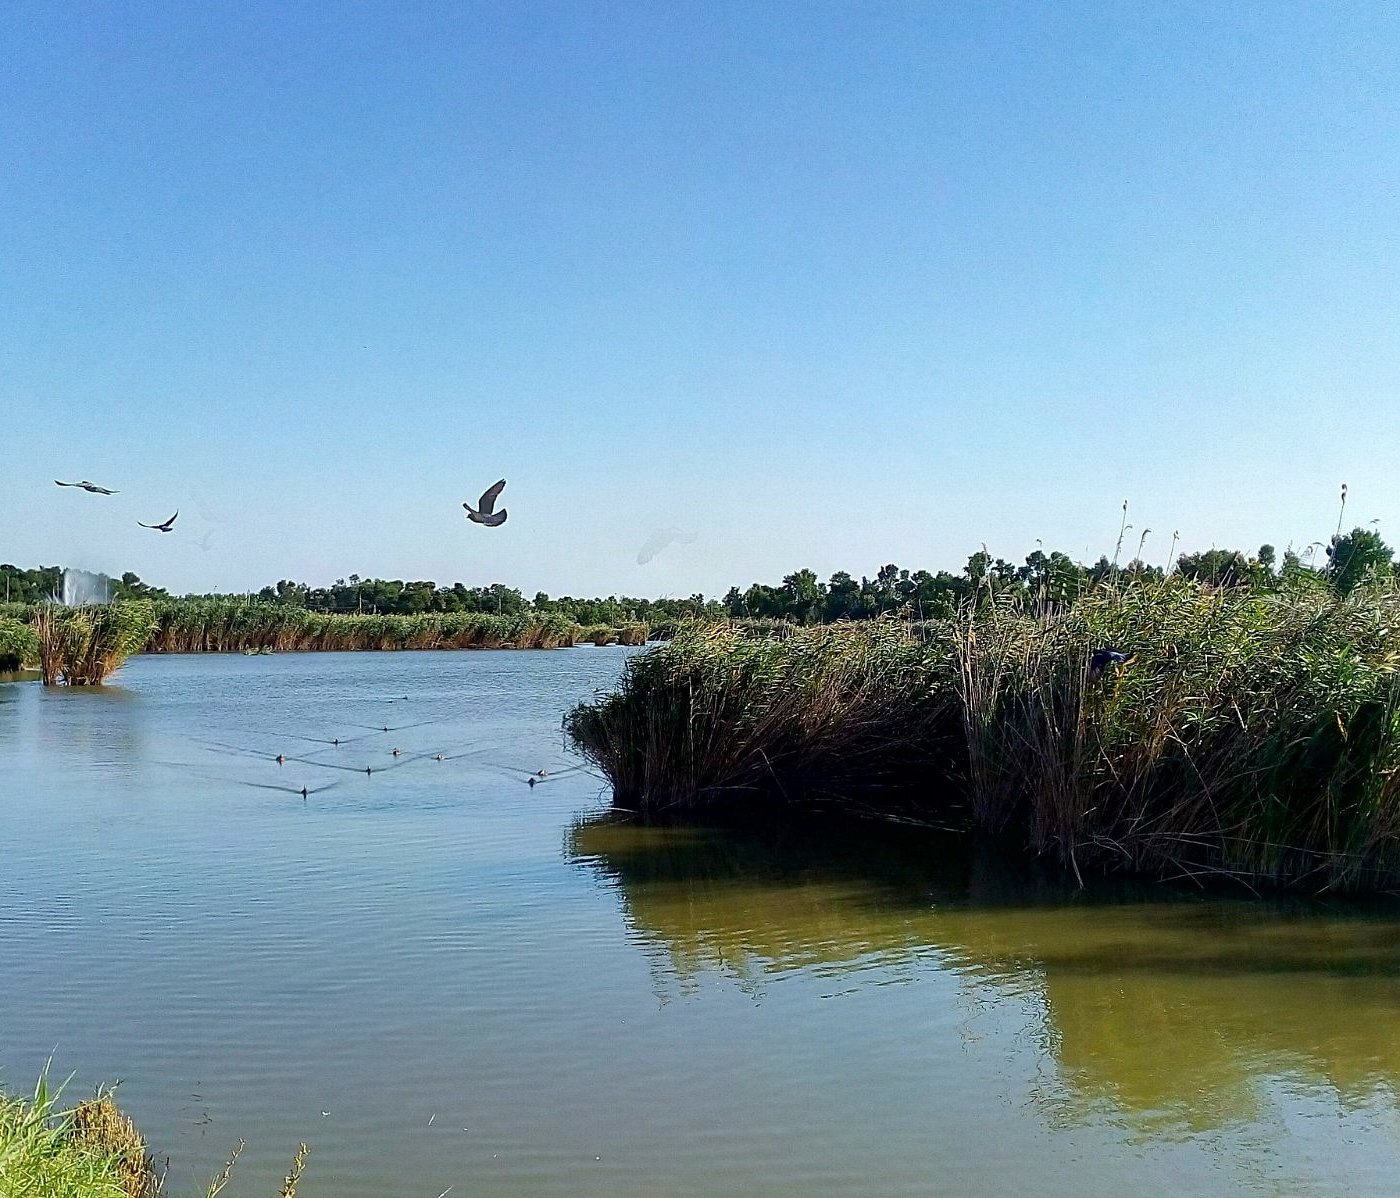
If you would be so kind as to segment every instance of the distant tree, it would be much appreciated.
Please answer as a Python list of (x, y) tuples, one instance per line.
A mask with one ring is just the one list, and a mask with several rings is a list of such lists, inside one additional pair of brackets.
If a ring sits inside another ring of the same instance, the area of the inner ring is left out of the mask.
[(1368, 577), (1393, 573), (1393, 551), (1383, 540), (1377, 531), (1356, 527), (1349, 533), (1334, 536), (1326, 551), (1329, 560), (1325, 570), (1326, 578), (1338, 594), (1347, 594)]
[(1237, 550), (1213, 549), (1193, 554), (1182, 554), (1177, 557), (1176, 570), (1180, 575), (1211, 586), (1228, 587), (1244, 585), (1251, 581), (1252, 574), (1249, 561)]
[(785, 617), (804, 624), (814, 623), (820, 620), (824, 598), (823, 589), (816, 574), (808, 568), (791, 573), (783, 579), (781, 591)]
[(989, 573), (992, 559), (986, 550), (979, 550), (970, 556), (965, 567), (965, 574), (974, 588), (985, 584)]
[(827, 584), (823, 608), (823, 619), (828, 622), (860, 618), (860, 586), (849, 573), (841, 570), (832, 574)]

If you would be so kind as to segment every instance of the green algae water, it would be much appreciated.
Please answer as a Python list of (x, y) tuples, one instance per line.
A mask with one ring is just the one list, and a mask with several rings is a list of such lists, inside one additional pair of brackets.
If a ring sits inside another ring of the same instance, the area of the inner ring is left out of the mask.
[(557, 652), (138, 657), (102, 691), (0, 685), (0, 1082), (24, 1088), (51, 1057), (74, 1098), (108, 1081), (171, 1169), (171, 1193), (194, 1193), (242, 1137), (249, 1143), (229, 1195), (270, 1194), (300, 1139), (312, 1146), (305, 1198), (416, 1195), (913, 1195), (1394, 1194), (1400, 1182), (1400, 909), (1390, 903), (1289, 902), (1127, 885), (1076, 891), (1056, 880), (905, 830), (825, 825), (727, 831), (641, 828), (609, 816), (601, 782), (571, 768), (559, 721), (566, 708), (615, 682), (628, 650), (584, 648)]

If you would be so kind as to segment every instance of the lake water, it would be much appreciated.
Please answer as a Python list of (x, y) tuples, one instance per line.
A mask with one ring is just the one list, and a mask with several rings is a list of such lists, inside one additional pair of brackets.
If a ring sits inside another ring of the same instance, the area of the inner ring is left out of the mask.
[(633, 1196), (1394, 1194), (1400, 1186), (1400, 923), (1394, 906), (1265, 902), (1119, 887), (1086, 895), (904, 833), (812, 828), (767, 833), (645, 829), (607, 821), (601, 782), (568, 766), (559, 720), (566, 707), (615, 682), (628, 650), (138, 658), (100, 692), (0, 685), (0, 1082), (27, 1087), (51, 1054), (73, 1097), (120, 1077), (119, 1097), (170, 1166), (176, 1198), (208, 1180), (240, 1137), (249, 1143), (228, 1196), (273, 1194), (299, 1140), (312, 1145), (303, 1198), (579, 1195)]

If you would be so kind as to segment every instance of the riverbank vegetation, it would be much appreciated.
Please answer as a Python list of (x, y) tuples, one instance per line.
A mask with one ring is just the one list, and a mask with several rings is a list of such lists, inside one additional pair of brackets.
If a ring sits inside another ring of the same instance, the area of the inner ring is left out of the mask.
[(154, 606), (156, 625), (145, 648), (151, 652), (221, 652), (265, 649), (275, 651), (497, 648), (554, 648), (576, 644), (582, 630), (564, 617), (527, 612), (515, 615), (498, 615), (480, 612), (424, 613), (413, 615), (329, 614), (300, 607), (227, 598), (162, 601)]
[(552, 598), (541, 591), (528, 601), (517, 588), (349, 577), (322, 589), (285, 579), (252, 595), (173, 595), (129, 572), (118, 577), (50, 567), (28, 570), (0, 564), (6, 602), (0, 602), (0, 617), (35, 625), (43, 608), (60, 596), (80, 605), (91, 597), (151, 605), (157, 622), (143, 650), (157, 652), (336, 650), (419, 648), (553, 648), (581, 643), (637, 645), (669, 637), (684, 623), (738, 621), (752, 638), (781, 638), (802, 627), (896, 619), (933, 638), (959, 611), (990, 605), (1029, 607), (1064, 606), (1104, 586), (1182, 579), (1210, 587), (1273, 593), (1320, 580), (1342, 595), (1365, 580), (1397, 577), (1390, 550), (1374, 530), (1357, 528), (1344, 536), (1338, 529), (1319, 568), (1289, 549), (1280, 559), (1268, 544), (1251, 556), (1229, 549), (1172, 555), (1170, 571), (1135, 559), (1121, 567), (1107, 556), (1087, 567), (1061, 553), (1036, 551), (1017, 567), (982, 550), (972, 555), (961, 573), (913, 571), (886, 564), (871, 579), (838, 572), (823, 584), (811, 570), (795, 571), (775, 587), (756, 583), (743, 592), (733, 587), (721, 602), (698, 593), (686, 598)]
[(1385, 569), (1355, 575), (1338, 568), (1295, 573), (1268, 586), (1206, 583), (1183, 574), (1120, 573), (1070, 599), (975, 594), (953, 615), (915, 625), (889, 620), (793, 630), (783, 638), (750, 639), (739, 627), (689, 626), (668, 644), (629, 664), (617, 694), (574, 710), (566, 724), (577, 745), (613, 782), (618, 806), (655, 818), (710, 818), (747, 805), (834, 803), (1008, 840), (1073, 872), (1121, 870), (1161, 877), (1220, 876), (1324, 890), (1400, 886), (1400, 587)]
[(23, 1100), (0, 1095), (0, 1194), (49, 1198), (153, 1198), (161, 1193), (161, 1179), (139, 1133), (107, 1094), (61, 1112), (45, 1078), (41, 1078), (32, 1096)]
[(0, 669), (18, 669), (21, 662), (40, 663), (46, 681), (98, 685), (132, 653), (336, 651), (414, 649), (547, 649), (572, 646), (580, 643), (642, 645), (651, 633), (646, 623), (583, 627), (560, 615), (530, 611), (506, 616), (476, 612), (437, 613), (413, 615), (327, 614), (302, 608), (227, 598), (164, 600), (122, 600), (110, 604), (69, 607), (50, 603), (17, 607), (18, 618), (0, 615)]
[(37, 634), (29, 624), (7, 615), (0, 615), (0, 672), (12, 672), (37, 666), (39, 661), (39, 643)]
[(146, 601), (121, 601), (108, 604), (68, 607), (52, 604), (41, 605), (36, 611), (33, 627), (38, 640), (40, 667), (44, 683), (89, 686), (101, 685), (131, 654), (141, 651), (148, 643), (157, 626), (154, 607)]
[[(50, 1088), (46, 1077), (41, 1077), (31, 1097), (17, 1098), (0, 1093), (0, 1194), (8, 1198), (159, 1198), (167, 1193), (163, 1174), (131, 1120), (117, 1106), (109, 1091), (66, 1110), (58, 1106), (59, 1095)], [(278, 1192), (278, 1198), (295, 1198), (309, 1152), (302, 1143)], [(203, 1191), (203, 1198), (214, 1198), (228, 1186), (242, 1145), (241, 1141), (219, 1175)]]

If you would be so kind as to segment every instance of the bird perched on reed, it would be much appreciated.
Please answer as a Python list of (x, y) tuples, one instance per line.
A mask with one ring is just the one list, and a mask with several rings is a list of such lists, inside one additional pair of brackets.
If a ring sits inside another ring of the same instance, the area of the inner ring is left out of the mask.
[(154, 524), (147, 524), (137, 521), (138, 525), (141, 527), (165, 533), (171, 532), (175, 521), (179, 514), (178, 508), (176, 513), (162, 523)]
[(506, 484), (506, 480), (502, 479), (485, 491), (481, 496), (475, 509), (466, 501), (462, 505), (466, 510), (470, 521), (494, 528), (504, 523), (507, 517), (507, 510), (495, 511), (495, 504)]
[(1136, 657), (1110, 648), (1099, 648), (1091, 654), (1088, 674), (1090, 681), (1097, 681), (1109, 666), (1117, 666), (1129, 664)]
[(71, 483), (66, 483), (59, 480), (54, 480), (56, 484), (62, 487), (75, 487), (80, 488), (88, 492), (105, 495), (111, 495), (119, 492), (111, 490), (93, 483), (87, 480)]

